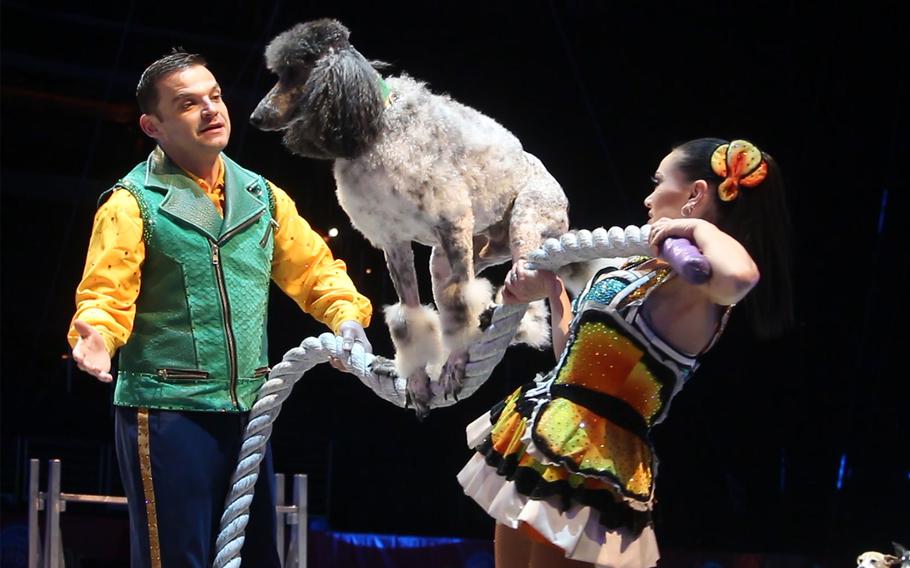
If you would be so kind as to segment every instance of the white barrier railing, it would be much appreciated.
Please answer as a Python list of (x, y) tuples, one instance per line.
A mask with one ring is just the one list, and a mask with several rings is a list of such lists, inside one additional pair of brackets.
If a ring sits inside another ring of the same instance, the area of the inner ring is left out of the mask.
[[(80, 503), (127, 506), (127, 497), (118, 496), (68, 493), (60, 492), (62, 464), (59, 459), (48, 460), (48, 478), (46, 491), (40, 491), (40, 463), (38, 459), (29, 459), (28, 504), (28, 545), (27, 568), (64, 568), (62, 538), (60, 523), (61, 514), (66, 511), (66, 503)], [(276, 486), (276, 512), (277, 522), (276, 543), (283, 568), (306, 568), (307, 536), (307, 475), (298, 473), (293, 476), (292, 499), (290, 503), (285, 503), (285, 475), (278, 472), (275, 476)], [(40, 514), (44, 512), (44, 531), (43, 536), (40, 526)], [(286, 547), (286, 526), (292, 527)]]

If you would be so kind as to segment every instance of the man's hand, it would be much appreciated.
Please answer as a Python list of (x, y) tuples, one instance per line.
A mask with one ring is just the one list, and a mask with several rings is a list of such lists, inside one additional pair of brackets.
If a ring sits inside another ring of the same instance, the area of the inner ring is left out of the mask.
[(330, 357), (330, 364), (335, 368), (342, 371), (348, 371), (348, 363), (350, 363), (351, 353), (355, 343), (360, 344), (363, 348), (365, 353), (372, 353), (372, 347), (366, 336), (364, 329), (358, 322), (351, 320), (347, 320), (342, 323), (339, 328), (339, 334), (342, 338), (342, 358)]
[(74, 320), (74, 326), (80, 337), (72, 351), (73, 358), (77, 364), (78, 368), (90, 374), (103, 382), (110, 382), (114, 379), (110, 373), (111, 359), (100, 333), (91, 326), (79, 320)]
[(372, 348), (370, 343), (366, 336), (364, 328), (358, 322), (351, 320), (347, 320), (340, 325), (339, 330), (341, 336), (343, 340), (342, 345), (342, 349), (349, 355), (353, 347), (354, 343), (359, 343), (363, 346), (365, 353), (372, 353)]

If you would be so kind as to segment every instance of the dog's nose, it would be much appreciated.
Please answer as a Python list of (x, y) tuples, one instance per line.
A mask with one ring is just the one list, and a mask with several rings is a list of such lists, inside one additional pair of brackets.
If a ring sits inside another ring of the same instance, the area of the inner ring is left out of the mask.
[(262, 125), (263, 120), (262, 116), (257, 113), (258, 112), (253, 112), (251, 116), (250, 117), (250, 122), (252, 125), (257, 127)]

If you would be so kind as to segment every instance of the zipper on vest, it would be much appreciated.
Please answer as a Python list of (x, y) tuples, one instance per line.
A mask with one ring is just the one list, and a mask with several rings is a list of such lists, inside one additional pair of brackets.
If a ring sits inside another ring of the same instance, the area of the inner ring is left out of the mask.
[[(229, 368), (229, 390), (232, 403), (235, 407), (239, 407), (238, 399), (236, 390), (237, 386), (237, 364), (236, 341), (233, 332), (230, 307), (223, 270), (220, 258), (220, 249), (218, 243), (214, 239), (211, 243), (212, 251), (212, 262), (215, 273), (222, 311), (225, 335), (228, 346)], [(235, 234), (255, 223), (261, 218), (265, 211), (264, 210), (220, 236), (221, 243), (225, 241)]]
[(271, 218), (264, 234), (262, 238), (259, 243), (260, 247), (264, 248), (267, 244), (270, 236), (279, 229), (279, 225), (277, 221), (273, 218)]
[(226, 289), (223, 269), (220, 259), (220, 250), (219, 246), (216, 242), (212, 241), (211, 245), (212, 249), (212, 262), (214, 269), (216, 278), (215, 278), (219, 294), (224, 326), (225, 335), (228, 349), (229, 367), (229, 390), (232, 403), (235, 407), (239, 406), (237, 398), (236, 388), (237, 378), (237, 365), (236, 342), (233, 334), (229, 301)]
[(192, 379), (206, 379), (210, 376), (208, 372), (199, 370), (163, 368), (157, 370), (157, 375), (165, 380), (179, 379), (183, 379), (187, 380)]
[(220, 236), (219, 242), (224, 242), (232, 236), (238, 232), (248, 227), (256, 222), (264, 215), (265, 211), (263, 210), (252, 217), (248, 219), (241, 224), (233, 228), (229, 231)]

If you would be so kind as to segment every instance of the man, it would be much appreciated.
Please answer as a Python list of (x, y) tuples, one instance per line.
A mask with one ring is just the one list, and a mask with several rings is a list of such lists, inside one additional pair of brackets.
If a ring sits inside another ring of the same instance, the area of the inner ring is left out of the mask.
[[(77, 307), (69, 336), (77, 366), (104, 382), (111, 382), (111, 356), (120, 348), (119, 372), (114, 397), (118, 461), (129, 503), (132, 567), (210, 566), (214, 556), (214, 543), (248, 411), (268, 373), (265, 327), (270, 278), (304, 309), (344, 338), (343, 347), (349, 354), (354, 341), (371, 350), (363, 329), (371, 319), (371, 303), (356, 291), (341, 260), (335, 260), (321, 237), (300, 217), (286, 193), (222, 155), (232, 128), (220, 86), (200, 56), (176, 51), (149, 65), (137, 85), (141, 129), (158, 143), (151, 156), (116, 183), (97, 212), (83, 276), (76, 293)], [(258, 478), (242, 555), (249, 566), (279, 566), (274, 537), (275, 523), (271, 455), (267, 453)]]

